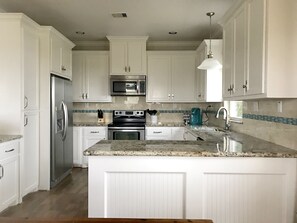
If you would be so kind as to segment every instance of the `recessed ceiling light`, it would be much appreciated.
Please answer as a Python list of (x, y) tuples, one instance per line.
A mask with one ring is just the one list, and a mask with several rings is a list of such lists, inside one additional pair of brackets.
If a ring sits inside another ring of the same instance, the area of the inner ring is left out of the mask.
[(78, 35), (84, 35), (86, 33), (82, 31), (76, 31), (75, 33)]
[(112, 13), (112, 16), (115, 18), (127, 18), (127, 13), (123, 12), (118, 12), (120, 13)]
[(178, 33), (175, 31), (170, 31), (169, 34), (172, 35), (176, 35)]

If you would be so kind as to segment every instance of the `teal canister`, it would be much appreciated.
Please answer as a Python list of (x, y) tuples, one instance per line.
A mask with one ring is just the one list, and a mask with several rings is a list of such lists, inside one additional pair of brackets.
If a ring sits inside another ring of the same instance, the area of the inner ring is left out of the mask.
[(192, 108), (191, 111), (190, 124), (193, 125), (202, 125), (202, 118), (201, 109), (199, 108)]

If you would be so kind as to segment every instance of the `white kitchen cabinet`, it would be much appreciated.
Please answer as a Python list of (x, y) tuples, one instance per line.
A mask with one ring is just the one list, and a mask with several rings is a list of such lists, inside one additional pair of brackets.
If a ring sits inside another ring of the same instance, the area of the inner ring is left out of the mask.
[(194, 51), (162, 51), (154, 52), (152, 51), (147, 53), (148, 55), (148, 64), (147, 93), (146, 102), (193, 102), (197, 101), (197, 89), (196, 82), (197, 84), (196, 73), (196, 56)]
[(184, 128), (185, 127), (156, 127), (152, 126), (154, 127), (146, 127), (145, 132), (145, 140), (183, 140)]
[[(35, 190), (38, 186), (39, 172), (39, 122), (39, 79), (40, 69), (39, 71), (40, 53), (39, 25), (23, 14), (19, 13), (0, 13), (0, 34), (1, 38), (0, 45), (0, 73), (4, 75), (0, 75), (0, 96), (1, 106), (6, 109), (1, 109), (0, 114), (0, 132), (3, 134), (10, 134), (23, 135), (22, 143), (20, 145), (20, 177), (21, 183), (20, 194), (24, 195)], [(28, 126), (24, 126), (25, 120), (28, 120)]]
[(73, 163), (74, 167), (81, 167), (82, 165), (82, 139), (82, 127), (73, 127)]
[(19, 171), (19, 140), (15, 140), (6, 142), (0, 144), (0, 212), (12, 205), (16, 205), (19, 201), (19, 188), (20, 184), (19, 177), (20, 176)]
[(81, 162), (83, 163), (81, 165), (83, 168), (88, 167), (88, 157), (84, 156), (83, 155), (83, 151), (87, 149), (97, 143), (98, 141), (103, 140), (107, 140), (107, 128), (106, 126), (104, 127), (83, 127), (83, 144), (81, 152), (82, 158)]
[[(287, 24), (291, 21), (295, 21), (297, 16), (294, 12), (294, 7), (297, 8), (297, 2), (293, 0), (278, 1), (268, 0), (248, 0), (235, 4), (226, 14), (223, 20), (224, 38), (224, 98), (235, 100), (263, 98), (296, 98), (297, 92), (295, 85), (297, 78), (295, 74), (297, 70), (293, 56), (287, 56), (289, 51), (291, 55), (297, 54), (297, 44), (292, 35), (292, 30)], [(290, 5), (290, 7), (282, 7), (285, 5)], [(289, 19), (287, 15), (293, 15)]]
[(195, 136), (195, 135), (191, 133), (192, 132), (186, 129), (184, 131), (183, 139), (187, 141), (197, 141), (197, 136)]
[(109, 56), (107, 51), (73, 51), (73, 76), (72, 80), (73, 82), (73, 100), (76, 102), (111, 102), (111, 99), (109, 87)]
[(144, 156), (89, 156), (89, 166), (88, 191), (89, 195), (88, 218), (149, 218), (158, 219), (162, 218), (181, 219), (211, 219), (216, 223), (237, 223), (241, 222), (258, 223), (262, 222), (277, 223), (293, 223), (295, 215), (296, 191), (296, 173), (297, 163), (295, 158), (225, 157), (186, 157)]
[(58, 32), (55, 32), (55, 30), (52, 30), (50, 38), (51, 55), (50, 60), (51, 58), (51, 73), (70, 79), (72, 79), (72, 49), (75, 45)]
[(23, 137), (24, 145), (24, 151), (21, 151), (21, 166), (22, 166), (21, 170), (22, 182), (22, 197), (29, 193), (38, 190), (39, 180), (39, 122), (39, 111), (29, 111), (24, 113), (24, 139)]
[[(222, 69), (206, 70), (196, 69), (197, 76), (198, 82), (197, 86), (198, 90), (197, 95), (197, 100), (204, 102), (222, 102)], [(209, 40), (204, 40), (199, 46), (196, 51), (197, 51), (197, 67), (206, 59), (209, 52), (210, 43)], [(222, 40), (212, 40), (212, 52), (215, 58), (222, 64)]]
[(184, 140), (184, 136), (183, 138), (185, 129), (184, 127), (171, 127), (171, 140)]
[(146, 75), (147, 71), (146, 70), (146, 42), (148, 38), (147, 36), (141, 37), (129, 37), (111, 36), (107, 36), (110, 43), (110, 75)]

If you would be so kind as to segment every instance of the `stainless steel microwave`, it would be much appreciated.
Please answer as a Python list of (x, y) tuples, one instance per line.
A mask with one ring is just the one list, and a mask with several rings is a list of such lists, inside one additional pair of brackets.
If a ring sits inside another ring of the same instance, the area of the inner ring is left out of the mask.
[(146, 94), (146, 76), (144, 75), (128, 75), (130, 76), (124, 75), (111, 75), (110, 78), (110, 83), (111, 95), (114, 96), (126, 96), (124, 95), (131, 96), (145, 96)]

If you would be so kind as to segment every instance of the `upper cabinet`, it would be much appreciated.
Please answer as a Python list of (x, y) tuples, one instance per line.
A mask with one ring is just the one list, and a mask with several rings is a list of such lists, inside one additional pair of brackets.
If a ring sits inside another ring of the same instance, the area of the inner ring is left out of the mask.
[[(222, 69), (206, 70), (196, 69), (197, 77), (197, 86), (198, 90), (197, 95), (197, 100), (203, 102), (222, 102)], [(207, 57), (209, 50), (210, 44), (209, 40), (204, 40), (197, 49), (197, 66), (201, 64)], [(222, 40), (211, 40), (212, 47), (212, 51), (215, 59), (222, 63)]]
[[(293, 9), (297, 7), (297, 2), (293, 0), (276, 1), (272, 0), (247, 0), (236, 5), (227, 12), (223, 20), (223, 34), (224, 38), (223, 47), (224, 51), (223, 74), (223, 97), (226, 99), (236, 99), (234, 100), (261, 98), (293, 98), (297, 97), (297, 89), (295, 86), (297, 82), (295, 55), (297, 54), (297, 42), (293, 40), (297, 38), (296, 27), (287, 25), (297, 20), (297, 16)], [(290, 7), (284, 7), (285, 4)]]
[(146, 42), (149, 37), (126, 37), (106, 36), (110, 42), (110, 75), (146, 75), (147, 72), (146, 67)]
[(147, 102), (197, 102), (197, 96), (196, 64), (196, 55), (195, 51), (160, 51), (156, 52), (152, 51), (148, 53), (148, 63), (147, 94), (146, 98)]
[(51, 73), (70, 79), (72, 79), (72, 49), (75, 45), (67, 39), (62, 35), (53, 29), (51, 33), (50, 41), (51, 53)]
[(111, 102), (111, 98), (109, 88), (109, 53), (106, 51), (73, 51), (73, 80), (72, 78), (73, 86), (73, 101), (78, 102)]

